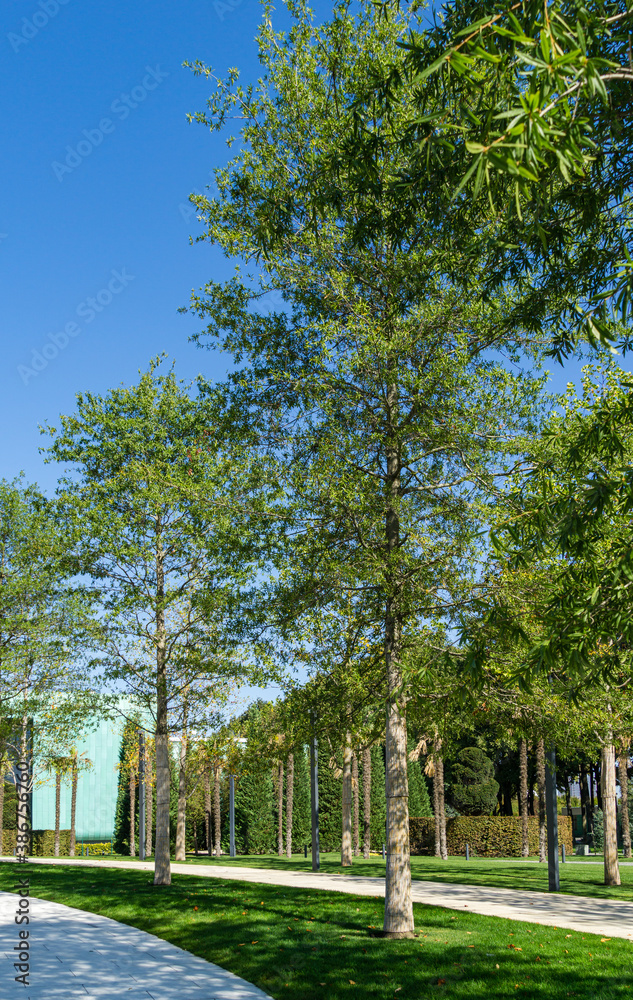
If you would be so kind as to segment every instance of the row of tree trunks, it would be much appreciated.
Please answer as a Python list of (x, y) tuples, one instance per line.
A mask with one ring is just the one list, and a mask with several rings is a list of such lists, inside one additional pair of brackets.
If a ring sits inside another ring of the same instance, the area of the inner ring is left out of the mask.
[(294, 756), (291, 752), (288, 757), (286, 771), (286, 856), (291, 859), (292, 853), (293, 814), (294, 780)]
[(353, 843), (353, 852), (355, 857), (360, 856), (359, 823), (359, 808), (360, 804), (359, 797), (359, 787), (358, 756), (354, 752), (352, 760), (352, 777), (353, 799), (353, 827), (352, 831)]
[(547, 854), (546, 802), (546, 796), (545, 747), (543, 738), (540, 738), (537, 743), (536, 752), (536, 768), (539, 816), (539, 862), (545, 862)]
[(277, 837), (277, 852), (280, 857), (284, 855), (283, 820), (284, 786), (284, 768), (283, 763), (280, 759), (277, 766), (276, 782), (277, 788), (277, 818), (278, 822)]
[(76, 812), (77, 798), (78, 776), (78, 767), (77, 752), (75, 749), (73, 756), (71, 767), (71, 807), (70, 832), (69, 857), (74, 857), (76, 852)]
[(370, 854), (371, 800), (371, 749), (367, 746), (363, 751), (363, 857), (369, 860)]
[(136, 773), (135, 767), (130, 767), (129, 776), (130, 819), (130, 837), (129, 842), (130, 856), (134, 857), (136, 853), (135, 826)]
[(618, 761), (618, 767), (620, 780), (621, 794), (622, 838), (624, 858), (631, 858), (632, 853), (628, 806), (628, 747), (626, 752), (620, 754)]
[(529, 853), (528, 814), (528, 751), (526, 739), (521, 739), (519, 750), (520, 780), (519, 801), (522, 824), (522, 836), (521, 853), (523, 857), (528, 857)]

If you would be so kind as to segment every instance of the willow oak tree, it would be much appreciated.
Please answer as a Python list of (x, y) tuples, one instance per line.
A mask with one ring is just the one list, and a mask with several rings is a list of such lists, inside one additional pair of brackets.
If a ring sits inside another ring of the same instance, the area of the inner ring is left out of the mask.
[(3, 752), (12, 762), (21, 762), (20, 817), (23, 832), (29, 824), (24, 812), (27, 796), (51, 752), (65, 753), (86, 726), (86, 718), (96, 699), (87, 682), (85, 665), (76, 650), (82, 648), (90, 631), (90, 603), (84, 588), (75, 584), (66, 557), (68, 540), (60, 524), (56, 506), (33, 485), (28, 485), (21, 479), (0, 482), (0, 730)]
[(246, 494), (257, 478), (249, 480), (249, 463), (227, 430), (216, 425), (213, 396), (195, 397), (172, 373), (160, 374), (154, 362), (136, 385), (114, 389), (106, 395), (78, 394), (76, 414), (61, 417), (59, 431), (52, 427), (47, 459), (65, 463), (73, 474), (60, 482), (58, 503), (73, 534), (73, 554), (76, 570), (91, 576), (99, 609), (93, 647), (101, 654), (96, 662), (106, 680), (119, 689), (121, 681), (155, 718), (156, 808), (155, 885), (170, 883), (169, 801), (170, 797), (169, 733), (182, 724), (175, 713), (182, 711), (183, 691), (188, 691), (188, 725), (204, 728), (210, 695), (230, 678), (248, 671), (246, 656), (238, 661), (235, 636), (239, 633), (239, 592), (248, 582), (255, 550), (246, 520), (234, 518), (227, 498)]
[[(529, 379), (509, 374), (496, 350), (516, 358), (525, 346), (521, 330), (507, 330), (504, 302), (483, 305), (476, 270), (467, 296), (452, 285), (435, 252), (435, 228), (420, 216), (395, 234), (388, 205), (374, 187), (360, 198), (349, 188), (338, 189), (337, 207), (329, 210), (315, 185), (315, 172), (337, 148), (350, 124), (344, 109), (353, 96), (366, 94), (370, 68), (404, 57), (399, 45), (411, 24), (405, 17), (385, 22), (370, 3), (362, 3), (356, 15), (338, 7), (331, 21), (317, 28), (303, 4), (288, 5), (293, 24), (288, 34), (275, 32), (267, 12), (257, 39), (266, 77), (244, 91), (232, 70), (228, 81), (218, 81), (207, 111), (194, 117), (212, 129), (223, 130), (237, 117), (242, 149), (226, 168), (217, 171), (218, 198), (194, 197), (207, 231), (200, 237), (220, 246), (228, 257), (241, 259), (249, 270), (226, 283), (209, 282), (192, 305), (209, 324), (204, 338), (235, 357), (237, 370), (228, 380), (235, 411), (247, 414), (278, 461), (287, 504), (280, 504), (280, 564), (289, 550), (308, 563), (313, 552), (316, 579), (338, 580), (345, 593), (361, 589), (382, 632), (386, 703), (386, 765), (388, 848), (384, 934), (409, 934), (412, 930), (407, 793), (406, 691), (402, 660), (410, 622), (449, 614), (463, 576), (471, 570), (476, 530), (475, 496), (501, 467), (498, 456), (515, 448), (514, 435), (530, 413), (534, 386)], [(276, 291), (286, 306), (263, 317), (249, 307)], [(392, 178), (403, 164), (388, 157), (377, 164), (378, 172)], [(338, 179), (332, 171), (316, 179), (323, 189), (335, 189)], [(211, 71), (196, 63), (194, 70), (211, 78)], [(359, 219), (364, 223), (364, 240), (357, 240)]]

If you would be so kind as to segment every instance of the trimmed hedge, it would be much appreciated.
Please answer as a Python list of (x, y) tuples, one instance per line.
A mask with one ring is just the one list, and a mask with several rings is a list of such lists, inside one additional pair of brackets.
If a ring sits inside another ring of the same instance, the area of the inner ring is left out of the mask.
[[(461, 816), (446, 819), (447, 850), (449, 855), (457, 856), (464, 855), (468, 843), (471, 855), (484, 857), (502, 857), (521, 856), (522, 822), (519, 816)], [(435, 823), (434, 819), (411, 817), (409, 825), (411, 854), (431, 856), (434, 852), (434, 839)], [(558, 815), (559, 844), (564, 844), (567, 854), (573, 854), (572, 817)], [(531, 815), (528, 819), (529, 854), (538, 854), (539, 838), (539, 818)]]
[[(34, 856), (54, 856), (55, 830), (33, 830), (32, 834), (30, 854)], [(4, 830), (2, 840), (2, 853), (6, 856), (13, 855), (16, 845), (16, 830)], [(70, 830), (60, 830), (60, 856), (69, 856), (70, 838)]]

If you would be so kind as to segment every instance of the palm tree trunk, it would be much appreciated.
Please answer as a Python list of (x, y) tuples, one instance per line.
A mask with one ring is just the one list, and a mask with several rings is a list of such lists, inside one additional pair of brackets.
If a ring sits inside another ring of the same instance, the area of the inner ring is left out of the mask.
[(284, 787), (284, 771), (283, 762), (280, 760), (278, 764), (277, 773), (277, 812), (278, 816), (277, 843), (278, 856), (283, 856), (284, 852), (283, 823)]
[(440, 754), (438, 757), (437, 765), (439, 772), (438, 785), (439, 807), (440, 833), (440, 847), (442, 860), (447, 860), (448, 856), (447, 849), (446, 822), (445, 801), (444, 774), (444, 767), (443, 758)]
[(352, 866), (352, 779), (351, 762), (352, 754), (350, 734), (347, 732), (343, 754), (342, 795), (342, 831), (341, 854), (341, 867)]
[(77, 752), (75, 751), (73, 755), (71, 770), (71, 805), (70, 828), (70, 835), (69, 856), (74, 858), (76, 846), (76, 809), (77, 797), (78, 773)]
[(521, 854), (524, 858), (529, 856), (528, 797), (528, 766), (527, 743), (526, 739), (521, 739), (519, 749), (520, 775), (520, 794), (519, 798), (522, 826), (522, 841)]
[(621, 822), (622, 831), (623, 853), (624, 858), (631, 858), (632, 854), (628, 804), (628, 746), (626, 752), (620, 754), (619, 759), (619, 772), (621, 792), (621, 811), (622, 815)]
[(540, 738), (537, 743), (536, 756), (536, 767), (539, 814), (539, 862), (545, 862), (546, 858), (547, 833), (546, 826), (546, 796), (545, 787), (546, 783), (545, 766), (545, 752), (544, 739)]
[(55, 823), (54, 846), (54, 857), (60, 857), (60, 809), (61, 787), (61, 774), (59, 769), (57, 769), (55, 775)]
[(604, 884), (608, 886), (617, 886), (621, 884), (618, 859), (617, 838), (616, 787), (615, 764), (615, 747), (611, 743), (601, 748), (601, 774), (602, 796), (604, 823)]
[(178, 785), (177, 823), (175, 849), (175, 861), (183, 863), (186, 859), (186, 773), (187, 751), (186, 724), (186, 709), (183, 721), (183, 730), (180, 743)]
[(221, 855), (221, 814), (220, 791), (220, 766), (216, 764), (214, 767), (214, 816), (215, 856), (218, 857)]
[(371, 810), (371, 749), (368, 747), (363, 750), (363, 855), (365, 859), (369, 859), (370, 854)]
[(294, 778), (294, 756), (291, 752), (288, 757), (287, 765), (286, 784), (286, 854), (289, 859), (292, 855), (293, 810)]
[(211, 836), (211, 801), (209, 768), (205, 765), (203, 778), (204, 784), (204, 799), (205, 821), (205, 841), (208, 855), (211, 856), (212, 851)]
[(135, 769), (132, 765), (130, 768), (129, 781), (130, 815), (130, 829), (129, 852), (131, 857), (136, 857), (136, 832), (135, 828), (136, 812), (136, 773)]
[(435, 841), (434, 846), (434, 857), (442, 858), (441, 839), (440, 791), (440, 781), (438, 761), (439, 755), (438, 745), (440, 741), (435, 741), (433, 755), (433, 801)]
[(357, 752), (354, 752), (352, 760), (352, 781), (353, 803), (353, 827), (352, 831), (353, 847), (353, 853), (356, 858), (360, 853), (359, 830), (359, 785), (358, 762)]

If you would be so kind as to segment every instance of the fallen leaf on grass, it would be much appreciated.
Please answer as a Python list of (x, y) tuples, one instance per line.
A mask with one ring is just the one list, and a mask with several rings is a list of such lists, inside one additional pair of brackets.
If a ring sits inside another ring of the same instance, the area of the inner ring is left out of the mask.
[(446, 980), (441, 978), (440, 977), (437, 981), (437, 985), (444, 985), (446, 982)]
[(611, 940), (611, 938), (604, 937), (600, 939), (601, 941), (601, 943), (607, 942)]
[(356, 985), (356, 982), (350, 979), (349, 982), (352, 985)]

